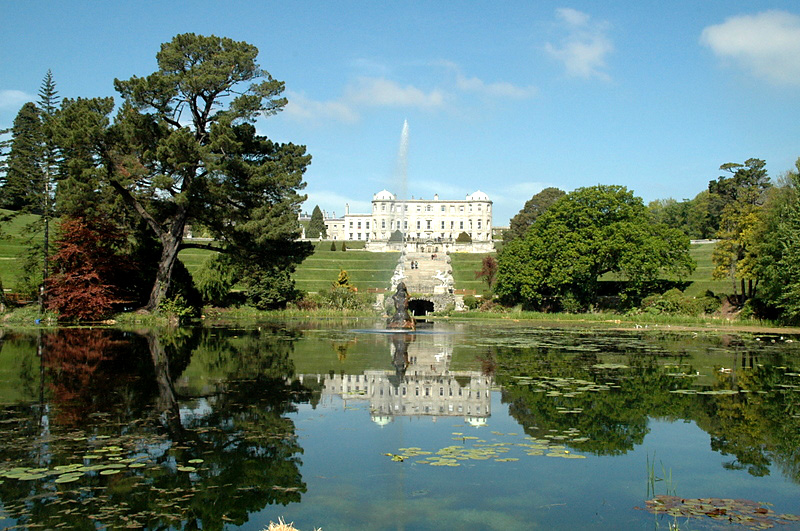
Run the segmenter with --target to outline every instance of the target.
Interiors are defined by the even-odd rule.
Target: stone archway
[[[434,302],[424,299],[418,298],[409,300],[408,309],[412,316],[417,317],[423,317],[429,313],[433,312],[435,308]]]

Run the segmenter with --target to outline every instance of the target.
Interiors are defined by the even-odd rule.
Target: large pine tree
[[[130,213],[146,226],[161,248],[146,310],[155,310],[167,294],[180,248],[200,245],[183,243],[183,232],[189,222],[204,225],[218,242],[211,249],[228,253],[242,280],[251,287],[257,283],[264,292],[276,286],[285,289],[287,274],[312,251],[309,245],[296,242],[300,232],[298,214],[305,197],[298,192],[306,185],[301,178],[310,160],[304,146],[277,143],[257,134],[254,122],[260,117],[275,114],[287,103],[281,95],[285,86],[259,67],[256,61],[258,50],[250,44],[220,37],[183,34],[164,44],[156,57],[159,70],[146,77],[114,82],[125,101],[112,125],[109,118],[110,108],[101,100],[79,100],[63,105],[61,132],[70,150],[87,152],[92,165],[79,174],[113,188]]]

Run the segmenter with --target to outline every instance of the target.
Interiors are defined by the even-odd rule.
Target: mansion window
[[[431,220],[426,220],[426,229],[431,229]]]
[[[461,221],[459,223],[459,228],[462,229],[464,228],[464,223],[465,222]]]
[[[419,229],[421,228],[421,220],[420,222],[418,219],[416,228]]]

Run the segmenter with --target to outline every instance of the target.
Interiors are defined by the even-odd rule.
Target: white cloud
[[[284,111],[290,117],[305,121],[333,121],[347,123],[357,122],[360,118],[360,111],[366,107],[405,107],[427,109],[434,109],[444,106],[445,94],[441,90],[424,91],[411,85],[405,85],[383,78],[361,77],[345,88],[344,94],[339,99],[324,101],[317,101],[297,93],[286,93],[289,101]]]
[[[524,87],[517,86],[511,83],[503,82],[486,83],[480,79],[475,77],[468,78],[459,73],[456,80],[457,86],[460,90],[479,93],[494,97],[510,98],[515,99],[523,99],[535,96],[537,92],[536,88],[532,86]]]
[[[455,86],[458,91],[468,92],[482,94],[486,96],[500,98],[523,99],[533,97],[537,94],[538,90],[535,86],[519,86],[512,83],[502,81],[490,83],[488,83],[477,77],[468,77],[463,74],[460,68],[456,63],[449,61],[440,61],[432,64],[442,66],[455,75]]]
[[[701,34],[701,43],[707,46],[720,58],[729,59],[754,75],[776,84],[800,85],[800,16],[784,11],[766,11],[753,15],[744,15],[728,18],[723,23],[706,27]]]
[[[383,78],[372,78],[362,77],[346,89],[344,99],[349,102],[371,106],[395,106],[426,108],[440,107],[444,102],[444,94],[437,89],[427,93],[420,89],[410,85],[403,86],[393,81]]]
[[[0,90],[0,109],[17,109],[22,107],[25,103],[34,101],[35,97],[18,90]]]
[[[306,121],[326,121],[331,120],[346,123],[352,123],[358,121],[359,117],[358,113],[352,107],[346,103],[341,101],[328,101],[324,102],[316,101],[294,92],[287,92],[288,103],[284,109],[284,113],[293,118]]]
[[[547,42],[544,49],[553,57],[563,63],[569,75],[577,77],[590,78],[594,77],[606,80],[611,79],[605,71],[606,65],[606,58],[614,49],[613,44],[607,34],[608,30],[608,23],[601,21],[593,21],[588,14],[569,8],[561,8],[556,10],[556,15],[560,20],[562,26],[567,29],[567,34],[558,45]]]

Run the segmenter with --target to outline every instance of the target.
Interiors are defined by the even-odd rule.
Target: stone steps
[[[404,281],[409,292],[418,293],[427,293],[432,294],[440,281],[434,277],[438,272],[445,273],[452,272],[451,267],[446,254],[438,254],[434,260],[431,254],[419,253],[407,253],[404,262],[404,274],[406,278]],[[417,262],[417,268],[412,269],[412,262]]]

